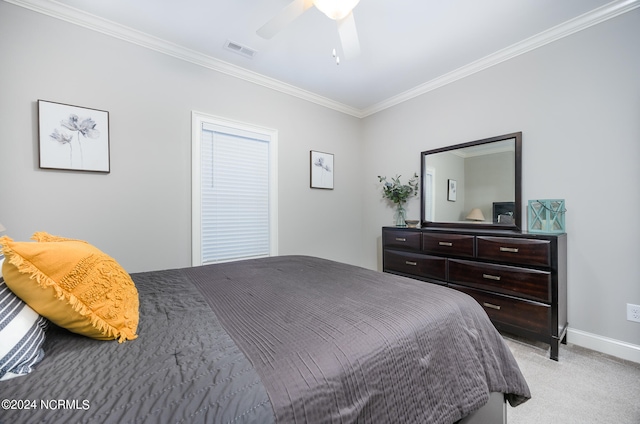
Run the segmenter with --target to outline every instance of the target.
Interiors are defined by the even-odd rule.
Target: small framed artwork
[[[457,197],[457,181],[452,179],[448,179],[448,187],[447,200],[455,202]]]
[[[110,169],[109,122],[109,113],[105,111],[53,102],[38,100],[39,148],[39,167],[45,169],[54,169],[109,173]]]
[[[310,188],[327,189],[334,189],[334,154],[326,153],[315,151],[310,151]]]

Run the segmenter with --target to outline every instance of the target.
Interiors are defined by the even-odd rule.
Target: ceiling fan
[[[257,30],[257,34],[263,38],[270,39],[281,30],[300,16],[307,10],[314,6],[330,18],[336,21],[343,52],[347,59],[355,57],[360,53],[360,47],[355,22],[352,11],[361,0],[295,0],[283,8],[282,11]]]

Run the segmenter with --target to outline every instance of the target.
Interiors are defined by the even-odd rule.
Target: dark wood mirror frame
[[[523,220],[521,190],[522,166],[522,132],[518,132],[474,141],[446,147],[425,151],[421,153],[421,183],[420,187],[421,193],[421,228],[448,228],[499,229],[510,230],[518,232],[522,232],[522,224]],[[514,169],[515,173],[514,178],[514,195],[515,193],[514,218],[513,223],[509,224],[497,223],[478,223],[426,221],[425,217],[426,215],[425,206],[425,160],[428,155],[450,151],[485,144],[499,142],[510,139],[515,139]]]

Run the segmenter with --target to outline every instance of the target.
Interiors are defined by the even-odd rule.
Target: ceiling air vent
[[[232,51],[248,58],[253,58],[258,52],[250,48],[234,42],[228,40],[225,44],[225,49]]]

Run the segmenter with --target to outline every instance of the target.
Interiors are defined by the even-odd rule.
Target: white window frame
[[[436,172],[435,168],[430,167],[426,167],[422,183],[423,185],[423,192],[427,197],[430,193],[430,198],[427,203],[427,199],[421,199],[424,203],[425,213],[425,220],[432,222],[436,221],[435,220],[435,199],[436,177]],[[427,210],[427,205],[430,207]],[[427,179],[427,178],[429,178],[429,183]]]
[[[278,256],[278,165],[277,161],[278,155],[278,130],[257,126],[196,111],[192,111],[192,266],[202,265],[202,250],[201,227],[202,223],[201,212],[201,154],[203,125],[205,124],[222,127],[226,127],[237,131],[261,134],[268,139],[269,149],[269,256]]]

